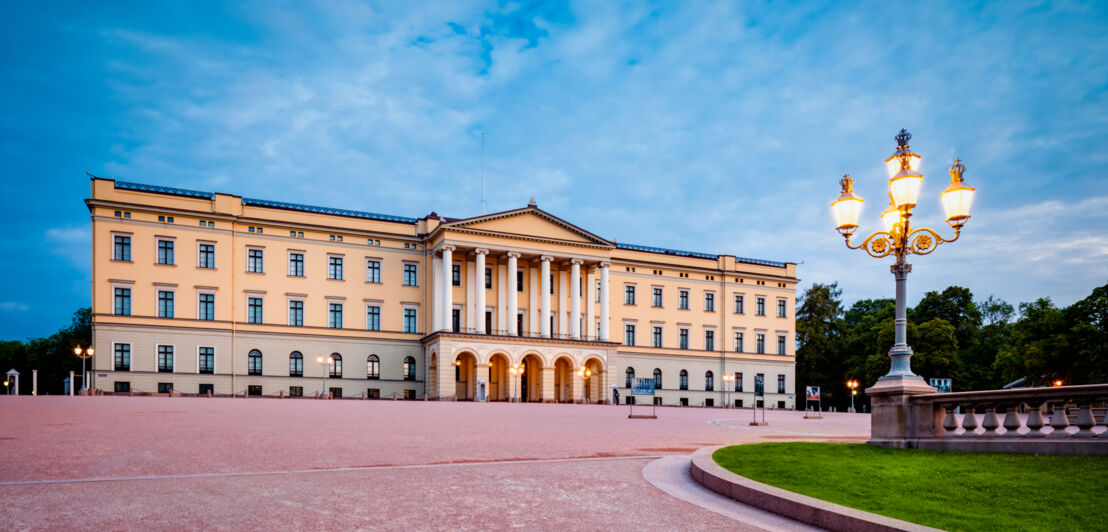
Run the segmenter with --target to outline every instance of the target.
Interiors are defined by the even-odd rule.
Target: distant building
[[[727,397],[744,406],[752,405],[755,375],[764,375],[768,408],[793,408],[795,264],[630,245],[609,241],[531,205],[519,209],[462,219],[429,215],[418,219],[287,203],[93,178],[89,206],[93,223],[93,322],[96,386],[104,391],[313,395],[321,391],[324,368],[317,357],[333,355],[335,362],[326,366],[328,391],[343,396],[473,399],[483,392],[491,400],[610,402],[612,386],[619,387],[621,403],[630,397],[629,378],[655,378],[659,404],[722,406]],[[737,376],[729,396],[724,394],[725,372]]]

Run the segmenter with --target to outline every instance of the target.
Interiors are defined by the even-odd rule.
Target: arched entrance
[[[533,353],[524,356],[522,365],[524,370],[520,380],[520,397],[523,402],[542,402],[542,387],[543,389],[542,374],[543,362],[539,356]]]
[[[455,368],[455,392],[457,396],[457,400],[474,400],[476,393],[476,356],[470,352],[464,352],[459,354],[454,362]]]
[[[603,367],[598,359],[594,358],[590,358],[585,362],[584,367],[587,371],[588,376],[584,380],[584,396],[587,403],[594,404],[605,400],[605,390],[603,390]]]
[[[511,396],[511,384],[508,371],[509,363],[508,358],[504,355],[499,353],[494,355],[490,358],[489,365],[489,401],[508,401]]]
[[[554,378],[555,401],[560,402],[574,402],[572,383],[574,379],[573,370],[573,361],[568,357],[562,356],[557,359],[555,363]]]

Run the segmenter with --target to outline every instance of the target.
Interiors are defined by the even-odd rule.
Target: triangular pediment
[[[538,238],[592,245],[613,246],[611,242],[535,207],[527,208],[492,214],[449,222],[443,226],[447,229],[453,228],[507,235],[513,235],[528,238]]]

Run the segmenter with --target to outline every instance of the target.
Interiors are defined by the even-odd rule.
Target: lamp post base
[[[923,409],[913,408],[910,402],[911,396],[936,393],[937,389],[930,386],[919,376],[884,376],[873,386],[865,390],[871,399],[871,437],[868,444],[892,447],[907,447],[910,440],[931,435],[911,434],[911,428],[924,425],[915,421],[917,416],[933,416],[932,408]]]

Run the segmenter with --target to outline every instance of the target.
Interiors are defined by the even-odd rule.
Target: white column
[[[586,318],[582,335],[585,338],[591,338],[595,340],[597,338],[596,321],[596,273],[594,268],[589,268],[586,275],[585,300]]]
[[[600,264],[601,287],[600,300],[600,341],[609,341],[609,270],[610,263],[604,262]]]
[[[452,331],[452,311],[453,307],[452,294],[452,253],[456,248],[452,245],[444,245],[442,248],[442,283],[443,287],[441,300],[442,314],[442,330]],[[446,365],[449,361],[443,359],[439,361],[440,366]]]
[[[496,281],[497,293],[497,308],[496,319],[498,334],[503,334],[508,328],[506,321],[507,311],[507,295],[506,272],[506,266],[503,262],[498,260]]]
[[[580,299],[581,289],[581,284],[580,267],[583,261],[579,259],[571,259],[570,291],[571,305],[570,314],[569,333],[571,338],[576,339],[581,339],[580,322],[580,309],[581,303]]]
[[[465,288],[466,292],[465,309],[465,318],[464,331],[475,331],[475,316],[476,318],[475,298],[477,286],[477,278],[475,265],[473,261],[466,260],[465,263]]]
[[[475,265],[477,282],[475,288],[475,293],[476,320],[475,327],[477,334],[485,334],[485,315],[486,311],[485,306],[486,293],[485,278],[485,259],[488,249],[475,249],[476,256]]]
[[[433,260],[433,287],[431,295],[433,302],[432,331],[438,331],[443,329],[442,322],[443,313],[442,300],[442,283],[443,277],[442,258],[436,256]]]
[[[540,281],[541,301],[541,311],[539,316],[541,336],[546,337],[551,337],[550,320],[550,314],[551,310],[550,305],[550,263],[554,257],[545,255],[540,257],[541,263]]]
[[[517,271],[518,266],[517,261],[520,256],[517,252],[508,252],[507,283],[507,317],[506,315],[508,335],[519,335],[517,328],[518,300]]]

